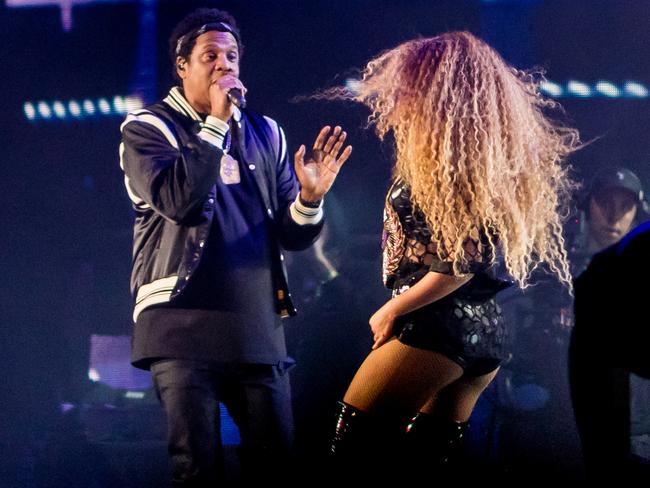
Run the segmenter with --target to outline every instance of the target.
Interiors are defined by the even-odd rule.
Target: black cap
[[[601,170],[595,176],[589,193],[592,195],[602,190],[609,188],[620,188],[629,191],[634,194],[639,202],[643,200],[643,188],[640,180],[637,175],[627,168],[619,167],[614,167]]]

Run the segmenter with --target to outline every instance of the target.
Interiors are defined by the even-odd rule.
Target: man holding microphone
[[[174,486],[208,486],[223,477],[219,423],[219,403],[223,401],[241,434],[240,457],[243,477],[263,476],[267,480],[287,461],[293,431],[288,370],[291,364],[279,318],[295,314],[287,284],[281,251],[306,249],[317,237],[323,225],[322,200],[353,148],[343,146],[347,134],[339,128],[322,127],[308,155],[304,145],[294,154],[295,174],[291,167],[283,131],[275,121],[245,108],[246,89],[238,75],[243,46],[235,20],[228,13],[215,9],[197,9],[178,23],[169,41],[179,86],[173,88],[163,101],[129,114],[122,126],[120,155],[127,191],[135,209],[132,290],[135,298],[132,361],[135,366],[151,370],[157,394],[167,414],[169,450],[172,462]]]

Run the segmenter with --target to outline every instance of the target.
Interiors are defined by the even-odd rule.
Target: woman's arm
[[[394,323],[397,317],[413,311],[440,299],[458,289],[472,278],[472,274],[457,276],[434,272],[428,272],[422,279],[403,293],[385,303],[369,320],[374,339],[373,350],[387,341],[393,334]]]

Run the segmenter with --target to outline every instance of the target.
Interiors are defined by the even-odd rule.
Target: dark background
[[[0,384],[0,435],[7,446],[19,439],[40,439],[51,427],[62,401],[77,401],[84,392],[89,334],[130,334],[131,299],[128,291],[132,215],[118,162],[120,116],[68,121],[28,121],[23,112],[24,101],[96,98],[140,91],[150,102],[165,94],[172,83],[166,40],[175,22],[196,6],[214,6],[230,11],[239,23],[245,47],[241,70],[250,108],[275,118],[285,127],[291,152],[301,143],[309,143],[324,123],[344,124],[355,150],[328,200],[332,230],[327,245],[340,272],[363,297],[346,325],[359,346],[348,360],[354,365],[362,358],[367,318],[386,296],[379,284],[378,259],[382,201],[389,181],[392,149],[378,143],[372,131],[364,128],[367,113],[361,108],[339,103],[291,102],[291,98],[342,82],[374,54],[411,38],[462,29],[480,35],[518,67],[543,67],[553,81],[580,80],[593,84],[598,80],[650,82],[650,2],[639,0],[530,0],[526,1],[432,0],[393,1],[381,0],[172,1],[89,4],[73,7],[73,27],[68,33],[62,29],[59,7],[0,8],[0,56],[3,68],[0,103],[2,243],[0,363],[3,367]],[[565,120],[579,129],[584,139],[595,141],[571,159],[577,179],[587,180],[598,168],[623,164],[636,172],[647,187],[650,182],[650,141],[645,135],[650,124],[649,99],[564,98]],[[309,355],[309,327],[287,326],[294,355]],[[310,311],[311,290],[304,279],[297,270],[299,288],[293,291]],[[338,346],[321,331],[325,350]],[[149,24],[142,25],[142,12],[155,14]],[[336,302],[320,303],[321,309],[334,308]],[[147,28],[154,35],[143,42],[142,35]],[[293,256],[292,267],[301,262],[302,256]],[[145,73],[141,59],[151,62]]]

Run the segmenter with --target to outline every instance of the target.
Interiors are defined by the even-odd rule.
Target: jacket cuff
[[[216,117],[208,115],[205,121],[201,123],[201,129],[198,134],[201,139],[215,146],[220,149],[223,149],[223,144],[227,133],[229,129],[229,125],[225,122]]]
[[[318,208],[314,208],[308,207],[302,204],[299,199],[299,193],[290,207],[290,213],[293,220],[300,225],[314,225],[319,223],[323,217],[323,210],[322,208],[323,204],[322,199]]]

